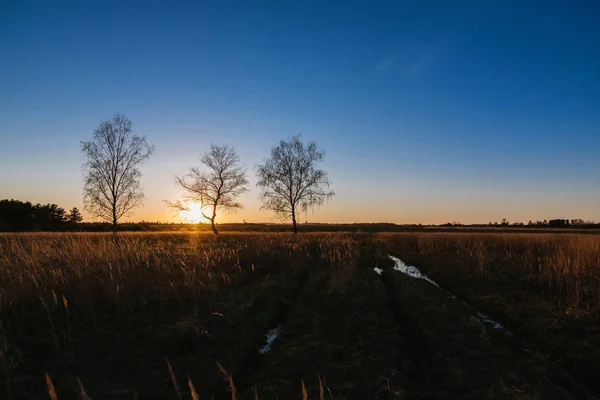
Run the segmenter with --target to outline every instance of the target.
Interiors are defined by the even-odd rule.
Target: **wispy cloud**
[[[432,52],[429,50],[425,50],[412,55],[407,55],[403,57],[397,56],[386,56],[378,60],[373,69],[376,72],[400,71],[410,75],[417,75],[424,71],[432,62]]]
[[[410,76],[417,76],[436,66],[440,62],[457,46],[451,34],[445,33],[439,35],[430,41],[422,43],[405,44],[401,50],[397,50],[384,55],[377,60],[373,68],[374,72],[383,72],[394,71],[406,74]]]
[[[380,59],[377,63],[374,68],[375,71],[380,72],[387,71],[393,69],[395,65],[395,61],[393,57],[385,57]]]
[[[417,54],[407,68],[407,72],[412,75],[418,75],[420,73],[434,62],[431,50],[426,50]]]

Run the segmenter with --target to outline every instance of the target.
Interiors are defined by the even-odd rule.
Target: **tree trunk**
[[[113,233],[114,234],[116,235],[117,231],[117,223],[116,208],[117,207],[113,206],[113,219],[112,223]]]
[[[297,224],[296,219],[295,210],[292,206],[292,212],[293,230],[294,234],[297,234]]]
[[[211,220],[211,226],[212,232],[216,235],[220,234],[219,233],[215,226],[216,210],[216,205],[214,205],[213,210],[213,212]]]

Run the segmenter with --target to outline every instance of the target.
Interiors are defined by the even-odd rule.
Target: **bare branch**
[[[330,183],[326,172],[316,168],[315,164],[323,160],[326,153],[320,151],[314,141],[305,146],[301,139],[300,135],[295,135],[287,141],[281,140],[278,146],[272,149],[270,158],[265,159],[263,164],[256,167],[258,178],[257,186],[261,188],[262,209],[273,211],[283,219],[292,218],[294,232],[297,232],[296,216],[298,211],[306,212],[310,208],[322,205],[328,199],[334,197],[334,192],[328,190]]]
[[[133,134],[131,121],[123,114],[116,114],[111,120],[102,122],[94,132],[92,141],[82,142],[82,152],[87,156],[87,162],[83,165],[84,171],[84,202],[86,211],[93,215],[112,223],[115,231],[117,223],[123,216],[127,216],[135,208],[141,205],[144,197],[139,182],[141,175],[139,166],[148,159],[155,149],[147,143],[145,138]]]
[[[217,211],[234,212],[244,207],[235,198],[248,191],[246,175],[246,169],[240,165],[240,160],[234,148],[226,145],[211,144],[209,151],[201,158],[202,168],[192,167],[185,176],[175,176],[175,183],[186,191],[185,200],[191,202],[200,203],[202,216],[211,222],[213,233],[218,234],[215,225],[215,219],[217,215]],[[210,215],[205,214],[201,209],[208,206],[212,210]]]

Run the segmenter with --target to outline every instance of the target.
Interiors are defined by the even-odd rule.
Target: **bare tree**
[[[261,189],[262,209],[273,211],[283,219],[292,219],[294,233],[297,233],[297,225],[296,216],[299,211],[306,212],[309,208],[322,205],[325,200],[334,196],[334,192],[328,190],[330,183],[326,172],[316,168],[316,164],[324,160],[325,152],[320,150],[315,142],[311,142],[306,145],[301,141],[300,135],[294,135],[287,141],[281,140],[278,146],[272,149],[270,157],[264,160],[264,164],[257,166],[258,184]]]
[[[119,219],[129,214],[136,207],[141,205],[144,197],[140,185],[141,174],[139,167],[154,151],[154,147],[148,144],[145,137],[141,137],[133,134],[131,121],[124,115],[116,114],[112,119],[102,122],[93,134],[93,140],[88,142],[82,142],[82,150],[88,159],[84,166],[84,202],[86,211],[102,219],[112,223],[115,233]]]
[[[185,204],[180,201],[173,203],[168,203],[171,207],[181,210],[188,210],[190,202],[200,203],[202,216],[210,221],[212,230],[215,235],[219,233],[215,225],[217,211],[234,212],[244,207],[235,199],[247,191],[246,169],[240,164],[239,158],[233,146],[211,144],[210,149],[200,160],[203,165],[202,168],[192,167],[186,176],[176,176],[175,182],[186,191]],[[207,215],[201,208],[209,207],[210,211]]]

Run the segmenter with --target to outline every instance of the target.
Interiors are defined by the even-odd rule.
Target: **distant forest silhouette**
[[[76,206],[68,211],[55,204],[37,204],[11,199],[2,199],[0,203],[0,232],[44,231],[95,231],[100,232],[113,230],[112,224],[103,222],[83,222],[83,217]],[[524,223],[520,222],[510,223],[505,218],[498,222],[490,222],[486,224],[474,224],[466,225],[459,222],[450,222],[438,225],[380,223],[350,223],[346,224],[318,223],[303,224],[303,231],[336,231],[340,230],[369,232],[390,231],[407,231],[436,228],[495,228],[499,229],[540,228],[600,228],[600,223],[578,219],[554,219]],[[119,226],[119,231],[146,231],[179,230],[195,231],[200,230],[210,231],[210,225],[203,223],[192,224],[186,223],[142,222],[126,223]],[[270,231],[281,231],[281,224],[250,223],[231,223],[221,225],[230,227],[226,230]]]
[[[79,210],[75,207],[68,212],[63,208],[55,204],[34,204],[17,200],[12,200],[4,199],[0,201],[0,231],[55,231],[72,229],[82,222],[83,218]]]

